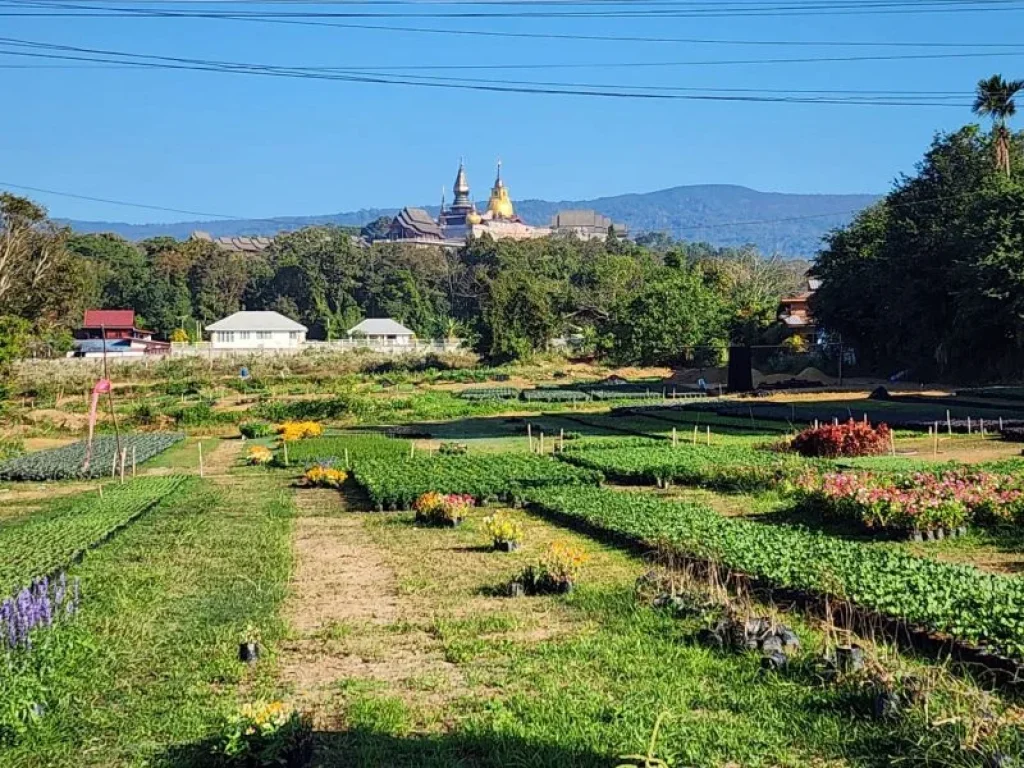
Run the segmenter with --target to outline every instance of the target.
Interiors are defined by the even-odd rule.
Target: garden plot
[[[420,495],[433,491],[445,494],[466,494],[481,502],[501,499],[509,501],[519,498],[526,489],[571,484],[596,484],[602,479],[599,472],[536,455],[507,453],[482,456],[454,456],[412,457],[402,461],[379,459],[360,462],[355,468],[354,478],[366,491],[372,504],[379,509],[408,509]]]
[[[87,441],[80,441],[58,448],[26,454],[0,464],[0,480],[25,481],[42,481],[109,477],[119,471],[121,458],[117,456],[118,439],[114,436],[104,435],[94,438],[92,454],[88,468],[84,466],[87,449]],[[141,433],[124,435],[120,439],[120,446],[125,453],[124,458],[129,470],[133,462],[138,465],[152,458],[185,438],[183,433]]]

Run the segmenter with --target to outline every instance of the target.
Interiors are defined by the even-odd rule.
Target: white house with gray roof
[[[371,346],[408,346],[413,344],[415,334],[409,329],[390,318],[374,318],[364,320],[347,331],[350,338],[364,340]]]
[[[212,349],[217,350],[273,350],[300,349],[305,344],[307,327],[275,311],[240,311],[207,326]]]

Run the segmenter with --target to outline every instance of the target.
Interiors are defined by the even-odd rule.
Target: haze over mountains
[[[879,199],[879,195],[859,194],[838,195],[830,194],[812,195],[762,192],[735,185],[695,185],[677,187],[646,193],[627,194],[588,200],[565,201],[515,200],[516,212],[530,224],[544,225],[560,210],[579,208],[595,210],[628,227],[631,233],[664,232],[678,239],[707,242],[720,246],[736,246],[752,243],[765,253],[777,253],[792,257],[810,257],[819,249],[822,237],[832,229],[850,221],[855,213]],[[392,216],[399,208],[375,208],[334,214],[256,219],[192,221],[163,224],[133,224],[99,221],[68,221],[75,230],[82,232],[114,232],[128,239],[137,240],[162,235],[184,238],[197,229],[219,236],[240,235],[270,235],[307,226],[329,224],[361,226],[381,216]],[[439,212],[436,206],[423,206],[434,216]]]

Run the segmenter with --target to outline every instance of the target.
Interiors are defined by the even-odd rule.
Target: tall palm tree
[[[1010,134],[1006,121],[1016,113],[1015,96],[1024,89],[1024,80],[1005,81],[1001,75],[994,75],[978,82],[973,112],[978,115],[991,118],[993,122],[993,132],[996,156],[996,167],[1010,176]]]

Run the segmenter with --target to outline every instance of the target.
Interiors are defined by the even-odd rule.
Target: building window
[[[234,332],[218,332],[218,341],[224,343],[232,343],[234,340]]]
[[[294,331],[290,331],[292,332],[289,332],[289,338],[292,340],[296,340],[298,337],[298,332]]]
[[[257,340],[268,340],[272,337],[272,333],[268,331],[257,331]]]
[[[243,331],[239,333],[240,340],[245,341],[249,340],[250,338],[250,332],[246,331]]]

